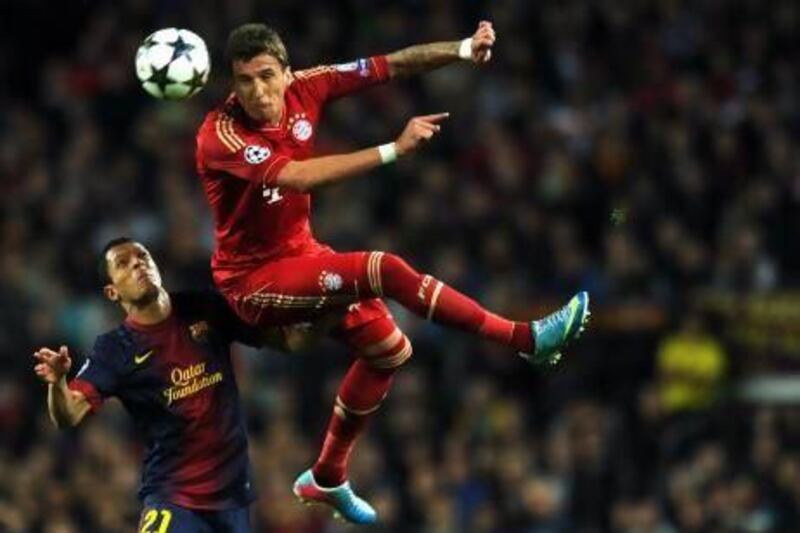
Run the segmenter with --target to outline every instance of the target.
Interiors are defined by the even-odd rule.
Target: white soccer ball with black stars
[[[137,77],[146,92],[159,99],[179,100],[191,97],[202,89],[208,78],[210,70],[210,63],[208,51],[203,39],[191,31],[184,29],[166,28],[157,31],[145,38],[137,51],[135,63]]]

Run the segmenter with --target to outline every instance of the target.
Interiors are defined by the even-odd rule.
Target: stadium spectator
[[[402,376],[351,466],[391,531],[415,531],[434,521],[467,530],[577,529],[576,505],[573,480],[594,463],[616,473],[593,529],[663,523],[677,531],[725,530],[724,514],[757,530],[800,531],[800,422],[796,407],[716,402],[706,409],[714,423],[701,439],[689,438],[677,457],[664,445],[676,422],[660,408],[656,353],[698,291],[714,293],[737,317],[708,331],[722,343],[731,389],[756,366],[776,368],[787,375],[797,370],[796,318],[769,330],[779,310],[798,308],[787,291],[800,283],[800,177],[797,145],[800,9],[793,0],[762,2],[677,1],[611,2],[509,0],[477,3],[293,2],[161,3],[156,11],[136,0],[71,4],[68,10],[42,0],[4,3],[5,30],[0,34],[0,315],[0,530],[130,531],[140,510],[134,496],[140,449],[130,443],[131,428],[111,403],[80,433],[55,433],[44,420],[46,409],[24,353],[62,341],[87,352],[96,332],[110,327],[109,314],[84,267],[112,235],[128,234],[151,244],[174,290],[210,286],[211,223],[193,169],[193,136],[205,110],[225,96],[220,57],[214,57],[210,84],[197,97],[179,104],[152,101],[136,84],[131,57],[143,37],[158,27],[183,26],[199,32],[212,50],[221,50],[228,30],[247,20],[262,20],[287,33],[297,68],[400,46],[469,31],[480,18],[492,19],[499,38],[492,63],[478,74],[466,67],[372,91],[354,105],[346,100],[331,106],[318,140],[320,153],[340,153],[389,137],[418,109],[448,109],[448,127],[421,156],[318,196],[314,219],[319,239],[339,248],[390,249],[509,316],[531,316],[542,309],[521,308],[518,302],[554,302],[555,296],[582,287],[593,293],[598,307],[592,333],[566,368],[545,376],[523,375],[490,347],[466,341],[391,311],[422,354]],[[262,490],[253,521],[259,531],[323,531],[328,517],[295,504],[287,488],[320,447],[316,434],[347,360],[333,345],[329,357],[300,362],[295,355],[252,359],[233,349],[250,423],[252,457]],[[761,306],[758,328],[744,322],[739,304],[777,292],[787,298],[785,306]],[[599,414],[602,424],[587,427],[577,400]],[[503,490],[506,480],[521,489],[511,497]],[[415,491],[434,495],[427,508]],[[104,499],[84,498],[102,486]],[[47,38],[30,39],[31,27]],[[497,425],[498,418],[524,421]]]

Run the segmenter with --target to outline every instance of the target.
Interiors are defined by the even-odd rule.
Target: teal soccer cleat
[[[311,468],[298,476],[293,487],[294,494],[304,503],[320,503],[330,506],[334,511],[334,516],[355,524],[374,524],[377,519],[377,514],[370,504],[355,494],[347,481],[341,485],[331,488],[319,487],[314,479]]]
[[[535,346],[534,354],[520,353],[523,358],[533,365],[540,366],[552,366],[558,363],[561,358],[561,349],[571,341],[579,337],[583,331],[590,315],[589,306],[589,296],[587,292],[583,291],[577,294],[561,309],[539,320],[531,321],[531,328]]]

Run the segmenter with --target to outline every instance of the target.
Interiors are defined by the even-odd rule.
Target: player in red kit
[[[421,316],[438,323],[467,331],[512,347],[533,364],[557,363],[562,346],[579,335],[588,316],[588,295],[582,291],[560,310],[538,321],[514,322],[487,311],[477,303],[429,275],[420,274],[399,257],[384,251],[337,253],[314,238],[310,225],[310,192],[318,186],[338,182],[411,153],[439,132],[446,113],[413,117],[394,142],[345,154],[313,157],[315,132],[322,108],[328,101],[399,77],[425,72],[464,59],[480,64],[490,61],[495,35],[491,23],[483,21],[472,36],[464,40],[417,45],[390,54],[370,57],[343,64],[292,71],[284,44],[275,31],[261,24],[248,24],[235,29],[229,37],[227,55],[233,70],[233,95],[208,114],[197,135],[197,168],[214,215],[216,244],[212,265],[215,282],[238,315],[251,325],[282,324],[312,320],[333,309],[350,308],[333,335],[351,348],[356,358],[340,386],[321,454],[314,467],[299,476],[293,489],[301,499],[327,503],[348,520],[365,524],[376,521],[375,510],[351,491],[346,475],[347,461],[355,441],[388,392],[395,370],[412,356],[411,343],[397,327],[381,298],[390,298]]]

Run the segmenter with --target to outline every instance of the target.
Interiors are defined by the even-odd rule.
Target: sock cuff
[[[324,493],[329,493],[337,491],[341,489],[349,486],[349,481],[345,480],[344,482],[337,486],[333,487],[324,487],[318,483],[315,477],[312,469],[309,471],[314,488]]]
[[[500,332],[505,336],[504,344],[511,344],[514,334],[514,323],[487,310],[484,315],[483,321],[480,327],[480,331],[482,334],[486,334],[490,332],[496,335]]]

